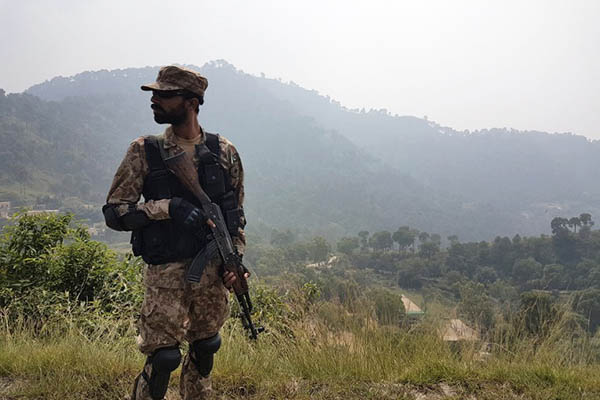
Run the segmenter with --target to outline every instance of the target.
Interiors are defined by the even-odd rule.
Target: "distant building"
[[[458,319],[450,319],[443,329],[442,333],[442,337],[444,341],[452,342],[465,341],[475,341],[479,340],[479,336],[477,332]]]
[[[309,268],[331,268],[336,264],[337,264],[340,260],[338,256],[331,256],[327,262],[323,261],[315,263],[307,264],[306,267]]]
[[[0,202],[0,218],[7,218],[10,216],[11,204],[8,200],[7,202]]]
[[[59,210],[31,210],[26,212],[26,215],[31,215],[50,214],[57,214],[61,211]]]
[[[94,223],[90,228],[89,226],[87,230],[91,237],[98,236],[105,234],[106,230],[104,223]]]
[[[404,305],[405,311],[407,316],[419,316],[424,315],[424,312],[413,302],[407,297],[404,295],[402,295],[401,298]]]

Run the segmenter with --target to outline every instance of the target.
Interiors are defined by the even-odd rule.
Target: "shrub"
[[[557,310],[551,297],[548,293],[532,291],[521,294],[520,311],[521,317],[525,328],[528,333],[535,336],[542,337],[548,334],[552,325],[556,322]]]
[[[385,289],[373,289],[368,295],[369,298],[373,300],[376,317],[378,322],[383,325],[399,325],[403,320],[406,314],[405,308],[401,296],[393,293]]]
[[[142,298],[140,279],[141,262],[131,256],[120,262],[115,253],[101,243],[91,240],[85,228],[73,224],[71,215],[42,214],[38,215],[17,214],[13,219],[14,223],[6,227],[4,235],[0,239],[0,309],[9,321],[23,321],[35,327],[40,327],[61,315],[72,317],[82,311],[103,313],[109,316],[132,318],[132,309],[138,308]]]

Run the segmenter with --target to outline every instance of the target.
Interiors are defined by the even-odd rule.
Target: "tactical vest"
[[[133,232],[131,240],[134,255],[140,255],[148,264],[162,264],[194,257],[207,243],[207,237],[210,233],[208,226],[195,231],[187,230],[170,219],[155,221],[141,229]],[[199,160],[198,171],[199,181],[203,189],[213,202],[220,206],[232,237],[238,235],[238,228],[245,225],[243,210],[239,205],[228,171],[222,167],[219,161],[220,148],[218,135],[207,133],[205,144],[196,145],[196,154]],[[144,144],[149,171],[145,179],[142,192],[145,201],[166,199],[180,197],[201,208],[200,203],[165,166],[161,153],[164,143],[163,137],[150,136],[145,138]]]

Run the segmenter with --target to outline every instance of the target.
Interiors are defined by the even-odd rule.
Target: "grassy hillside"
[[[256,344],[247,340],[236,326],[230,324],[223,332],[224,343],[216,358],[214,385],[216,391],[233,399],[337,399],[464,399],[596,399],[600,397],[599,363],[588,363],[581,355],[561,354],[559,348],[533,349],[533,343],[523,343],[517,354],[494,354],[483,359],[475,346],[466,346],[457,351],[441,341],[434,331],[386,329],[373,326],[330,326],[310,316],[291,326],[295,338],[282,338],[272,334],[264,334]],[[0,399],[31,399],[92,400],[124,398],[144,361],[136,350],[132,331],[127,331],[123,337],[110,333],[113,322],[107,321],[90,334],[82,335],[76,326],[67,331],[47,331],[43,339],[27,331],[2,328],[0,339]],[[177,399],[178,370],[172,377],[169,399]]]
[[[448,321],[463,306],[441,289],[405,292],[389,280],[390,272],[361,269],[346,263],[324,262],[307,265],[298,258],[298,242],[293,249],[255,246],[251,295],[255,304],[254,321],[267,329],[256,342],[249,340],[237,317],[238,310],[234,303],[231,316],[221,333],[225,342],[217,355],[214,379],[216,392],[232,399],[523,399],[596,399],[600,397],[600,334],[589,334],[566,302],[558,304],[549,314],[543,303],[527,303],[532,297],[522,298],[519,310],[504,304],[494,316],[495,323],[487,328],[471,325],[479,332],[479,339],[450,342],[442,340]],[[84,230],[72,225],[70,216],[41,215],[21,217],[0,241],[0,399],[85,399],[95,400],[124,398],[144,360],[135,345],[135,316],[142,300],[141,262],[129,256],[119,257],[102,244],[90,240]],[[399,295],[409,293],[426,312],[422,318],[408,316]],[[306,254],[316,257],[321,240],[305,245]],[[177,399],[177,372],[173,375],[168,399]],[[271,265],[281,266],[275,273],[266,273]]]

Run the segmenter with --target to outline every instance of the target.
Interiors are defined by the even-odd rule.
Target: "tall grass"
[[[33,327],[24,320],[8,325],[5,320],[0,333],[0,375],[9,381],[10,385],[3,395],[31,399],[111,399],[122,398],[124,385],[128,385],[131,378],[139,368],[142,358],[135,350],[134,335],[123,335],[121,326],[113,321],[95,316],[84,325],[80,324],[81,320],[71,315],[64,315],[60,322],[56,320],[48,323],[41,334],[37,327]]]
[[[218,353],[213,377],[215,390],[230,398],[273,399],[332,399],[336,398],[411,399],[418,395],[444,395],[444,387],[451,388],[444,398],[466,398],[473,395],[478,399],[600,399],[600,366],[597,361],[598,351],[592,340],[560,336],[559,325],[543,339],[529,337],[519,332],[518,327],[490,332],[490,339],[499,338],[485,353],[481,352],[482,344],[476,342],[451,345],[442,341],[439,334],[440,324],[430,319],[408,328],[379,325],[367,302],[354,304],[352,313],[343,305],[330,302],[301,303],[270,299],[271,305],[264,308],[257,322],[266,324],[267,330],[257,342],[250,341],[236,319],[230,319],[222,331],[223,347]],[[0,390],[0,399],[103,399],[122,399],[129,393],[132,381],[144,362],[143,356],[136,350],[133,320],[73,307],[70,311],[45,319],[43,329],[24,318],[9,318],[4,312],[0,329],[0,375],[6,388]],[[174,373],[168,399],[175,399],[178,373]],[[264,291],[256,298],[266,304],[273,292]]]

